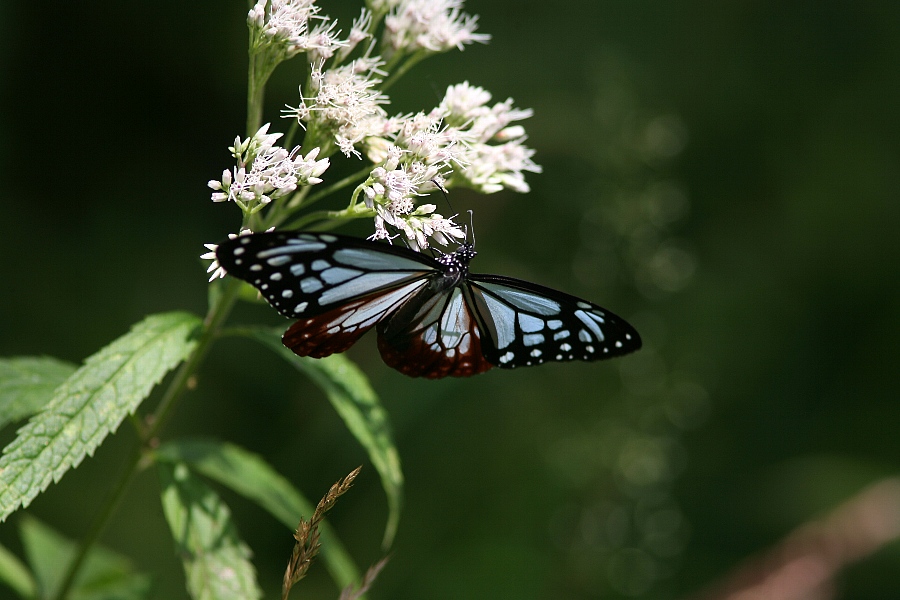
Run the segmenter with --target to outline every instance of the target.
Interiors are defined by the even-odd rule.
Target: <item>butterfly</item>
[[[432,378],[471,376],[497,367],[510,369],[553,361],[590,361],[623,355],[638,350],[642,342],[636,330],[624,320],[597,305],[559,291],[511,277],[469,273],[469,262],[477,255],[472,244],[463,242],[455,251],[433,257],[401,247],[332,233],[293,231],[277,231],[240,236],[222,243],[216,250],[217,261],[229,274],[252,284],[281,315],[298,320],[283,334],[283,343],[298,355],[320,358],[347,350],[373,326],[377,329],[378,347],[385,364],[409,376]]]

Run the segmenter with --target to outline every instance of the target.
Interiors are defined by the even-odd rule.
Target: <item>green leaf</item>
[[[350,431],[364,448],[379,474],[388,500],[389,514],[383,540],[384,548],[390,547],[398,527],[402,501],[403,477],[398,453],[393,440],[388,416],[364,373],[343,354],[336,354],[320,359],[297,356],[281,343],[280,335],[268,329],[253,329],[252,335],[278,353],[310,378],[324,392]]]
[[[139,600],[149,595],[151,580],[147,575],[136,573],[129,561],[120,555],[104,548],[95,546],[90,552],[81,570],[77,576],[72,591],[68,597],[72,600]],[[26,555],[34,571],[39,588],[39,597],[45,598],[55,596],[62,582],[66,566],[70,564],[76,553],[78,546],[51,528],[30,516],[25,516],[21,523],[21,536]]]
[[[235,445],[213,440],[183,439],[164,443],[155,453],[158,460],[170,462],[185,462],[191,469],[216,481],[260,505],[293,532],[301,517],[308,518],[313,514],[315,506],[308,501],[282,476],[257,455]],[[320,527],[322,543],[321,556],[338,587],[342,588],[359,580],[361,574],[331,526],[324,521]]]
[[[162,490],[162,502],[165,515],[182,558],[186,576],[188,592],[194,600],[248,600],[261,598],[262,594],[257,584],[255,570],[249,559],[251,552],[240,538],[227,507],[214,491],[193,475],[185,464],[160,462],[158,465]]]
[[[27,506],[37,495],[94,452],[107,435],[116,429],[123,419],[134,411],[166,373],[183,361],[195,346],[194,333],[202,324],[198,317],[185,313],[167,313],[148,317],[133,327],[131,331],[90,357],[64,384],[57,388],[50,403],[19,430],[16,439],[6,448],[0,461],[0,522],[20,506]]]
[[[65,381],[76,369],[75,365],[50,357],[17,357],[6,359],[0,359],[0,428],[11,422],[21,420],[38,412],[49,402],[55,389]]]
[[[14,554],[4,547],[0,545],[0,584],[5,584],[14,591],[22,598],[31,598],[36,597],[37,585],[34,578],[26,565],[21,562]]]

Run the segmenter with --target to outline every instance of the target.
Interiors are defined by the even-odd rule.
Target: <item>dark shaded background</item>
[[[370,339],[350,353],[366,369],[392,416],[407,479],[407,503],[393,558],[373,591],[373,598],[677,598],[708,585],[805,522],[898,469],[898,221],[900,2],[819,0],[734,2],[472,2],[468,6],[494,41],[422,63],[391,91],[395,113],[432,108],[448,84],[467,80],[536,113],[525,125],[545,173],[530,177],[531,194],[484,197],[454,192],[454,210],[475,209],[479,251],[475,269],[525,277],[593,299],[634,321],[647,346],[639,355],[608,364],[559,365],[434,383],[406,379],[381,364]],[[226,148],[243,129],[246,73],[244,2],[4,3],[0,6],[0,176],[4,223],[0,237],[0,355],[47,354],[79,362],[150,312],[206,309],[201,247],[238,227],[237,209],[210,203],[206,182],[230,164]],[[377,560],[386,507],[376,473],[321,395],[259,346],[233,339],[218,344],[168,433],[217,435],[262,453],[313,499],[358,464],[368,465],[356,486],[334,512],[334,523],[361,565]],[[157,576],[157,598],[183,597],[182,575],[159,508],[157,482],[149,473],[137,482],[103,540]],[[71,537],[80,537],[133,435],[125,428],[33,506],[33,512]],[[292,540],[273,519],[226,492],[267,590],[277,589]],[[839,597],[871,600],[898,597],[900,550],[895,543],[841,573]],[[281,105],[296,102],[297,68],[285,64],[275,73],[266,119],[276,121]],[[305,597],[336,597],[321,569],[306,584]],[[245,306],[234,318],[279,323],[271,311]],[[358,7],[325,5],[348,25]],[[16,549],[14,526],[5,524],[0,539]]]

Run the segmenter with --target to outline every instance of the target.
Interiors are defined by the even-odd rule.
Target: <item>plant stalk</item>
[[[202,362],[211,344],[235,303],[241,282],[235,279],[229,279],[222,294],[206,315],[197,345],[179,369],[156,409],[151,417],[149,426],[139,435],[138,443],[135,447],[116,486],[106,500],[93,522],[90,529],[79,545],[77,554],[67,568],[63,581],[54,597],[55,600],[65,600],[71,589],[90,551],[117,510],[130,484],[140,469],[143,452],[158,434],[174,406],[188,388],[188,383]]]

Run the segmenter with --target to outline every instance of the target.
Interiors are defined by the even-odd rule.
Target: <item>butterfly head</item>
[[[467,242],[462,244],[453,252],[439,256],[436,260],[445,266],[448,273],[466,273],[470,262],[477,254],[473,244]]]

